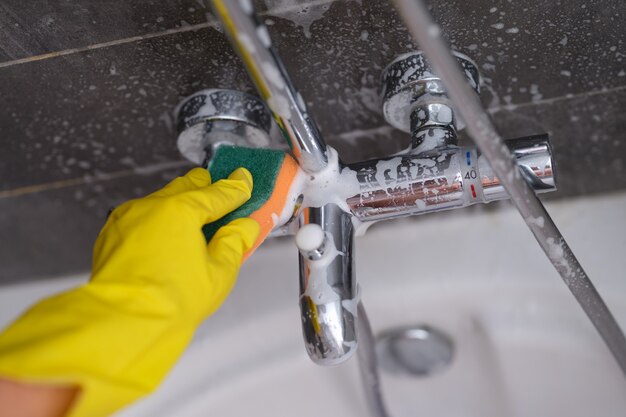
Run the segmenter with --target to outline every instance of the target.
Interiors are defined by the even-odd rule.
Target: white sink
[[[435,375],[420,378],[381,372],[384,395],[392,417],[425,416],[454,417],[626,416],[626,381],[611,355],[514,210],[506,204],[395,221],[373,227],[367,235],[357,240],[357,276],[375,333],[406,325],[427,324],[447,333],[454,342],[455,356],[449,367]],[[232,296],[219,311],[200,328],[193,343],[161,388],[153,395],[123,411],[118,416],[299,416],[366,416],[368,412],[360,382],[356,357],[335,368],[319,368],[307,358],[302,341],[297,299],[298,285],[296,251],[290,239],[269,242],[244,266]],[[550,203],[548,209],[623,327],[626,327],[626,193]],[[76,281],[71,279],[54,284],[12,288],[0,294],[0,316],[5,322],[27,304],[33,290],[48,292]]]

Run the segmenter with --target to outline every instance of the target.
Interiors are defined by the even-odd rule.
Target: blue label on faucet
[[[475,149],[471,148],[466,148],[461,150],[460,154],[465,156],[465,164],[461,163],[461,174],[463,182],[463,189],[466,202],[473,203],[484,201],[482,185],[477,162],[477,153]]]

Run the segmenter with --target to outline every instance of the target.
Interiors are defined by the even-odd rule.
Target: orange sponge
[[[299,166],[290,155],[282,151],[258,148],[248,148],[232,146],[220,146],[214,154],[208,167],[213,181],[225,178],[236,168],[245,167],[251,172],[254,183],[251,199],[239,208],[216,222],[204,226],[203,231],[207,240],[210,240],[218,228],[237,218],[249,217],[257,221],[261,227],[261,233],[253,248],[246,255],[246,259],[263,242],[275,226],[275,221],[284,211],[286,205],[292,202],[290,195],[291,190],[299,171]]]

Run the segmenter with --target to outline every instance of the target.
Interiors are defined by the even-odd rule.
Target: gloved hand
[[[252,178],[247,170],[239,168],[226,179],[212,184],[209,173],[205,169],[196,168],[147,197],[127,202],[113,211],[95,243],[92,277],[88,284],[39,302],[0,335],[0,376],[17,381],[81,387],[69,415],[87,417],[105,416],[154,390],[187,346],[197,326],[220,306],[233,286],[244,255],[254,244],[259,233],[259,223],[249,218],[238,219],[221,228],[207,245],[201,227],[235,209],[251,198]]]

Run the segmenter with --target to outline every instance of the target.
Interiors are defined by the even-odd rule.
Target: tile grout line
[[[304,6],[301,4],[296,4],[294,5],[290,5],[274,8],[276,9],[269,10],[259,13],[259,16],[279,15],[291,12],[295,10],[301,10]],[[333,3],[339,0],[314,0],[306,3],[306,7],[313,7]]]
[[[518,108],[531,107],[529,106],[537,105],[552,104],[557,102],[589,96],[594,96],[616,92],[626,89],[626,85],[612,87],[614,88],[596,90],[574,94],[567,94],[562,96],[547,98],[542,100],[526,102],[518,104],[511,104],[498,106],[486,109],[489,114],[494,114],[504,110],[514,110]]]
[[[551,98],[547,98],[542,100],[525,102],[518,104],[513,104],[494,107],[486,109],[489,114],[492,115],[501,111],[508,110],[512,111],[519,108],[529,107],[535,105],[552,104],[557,102],[589,96],[594,96],[622,91],[622,90],[626,90],[626,85],[607,89],[603,89],[569,95],[565,95]],[[376,133],[385,128],[393,128],[391,125],[385,124],[362,130],[357,129],[326,135],[329,137],[345,138],[345,135],[349,135],[358,131],[362,132],[362,136],[366,136],[371,133]]]
[[[72,48],[60,51],[56,51],[10,61],[0,62],[0,68],[5,68],[17,65],[53,58],[71,55],[135,42],[144,40],[157,38],[175,34],[199,30],[207,28],[216,28],[220,24],[216,21],[208,21],[203,23],[176,28],[154,33],[139,35],[121,39],[99,43],[76,48]],[[259,13],[259,16],[264,16],[276,14],[278,15],[287,13],[300,7],[295,6],[287,6]],[[307,3],[307,6],[316,6],[334,2],[335,0],[318,0]]]
[[[135,36],[127,38],[90,45],[84,47],[74,48],[42,54],[0,63],[0,68],[4,68],[27,63],[39,61],[52,58],[70,55],[101,49],[114,46],[122,45],[139,41],[166,36],[173,34],[195,31],[216,26],[216,22],[206,22],[200,24],[192,25],[149,34]]]
[[[133,175],[145,175],[158,172],[169,169],[190,165],[188,161],[173,161],[160,164],[109,173],[93,177],[83,177],[32,185],[9,190],[0,191],[0,199],[15,197],[23,195],[69,187],[89,183],[108,181]],[[593,96],[625,90],[626,86],[620,86],[609,89],[605,89],[570,95],[566,95],[533,102],[529,102],[495,107],[487,110],[489,114],[494,114],[504,110],[514,110],[518,108],[528,107],[533,105],[552,104],[556,102],[588,96]],[[361,131],[365,137],[368,133],[374,133],[384,128],[392,127],[386,124]],[[341,138],[344,135],[357,131],[357,129],[350,131],[337,133],[329,136]]]
[[[114,180],[135,175],[147,175],[156,173],[170,169],[187,166],[191,166],[191,163],[187,161],[172,161],[153,165],[108,173],[95,176],[87,176],[56,181],[40,184],[31,185],[9,190],[0,191],[0,199],[11,198],[29,194],[60,189],[78,185],[95,183]]]

